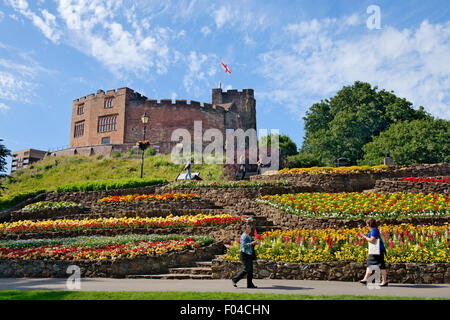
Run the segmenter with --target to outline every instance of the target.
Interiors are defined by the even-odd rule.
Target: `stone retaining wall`
[[[39,220],[52,219],[59,218],[65,216],[85,215],[90,212],[90,208],[78,207],[69,207],[65,208],[50,208],[33,211],[26,211],[20,210],[11,212],[8,221],[31,220]]]
[[[156,188],[156,193],[160,194],[167,193],[178,193],[195,194],[199,195],[201,199],[208,200],[219,206],[231,206],[240,207],[242,200],[246,201],[248,199],[252,200],[261,195],[267,195],[291,193],[310,192],[316,192],[320,191],[320,188],[307,184],[292,186],[257,187],[255,188],[199,188],[201,187],[193,188],[171,188],[167,186],[159,187]]]
[[[425,177],[450,176],[450,163],[441,163],[439,164],[430,164],[416,165],[405,167],[396,166],[387,171],[368,173],[350,173],[346,174],[340,173],[316,174],[310,174],[306,173],[293,175],[292,174],[260,175],[250,177],[250,180],[270,180],[274,181],[283,180],[293,185],[305,184],[306,183],[315,186],[320,187],[322,192],[360,192],[374,188],[377,180],[408,177]]]
[[[341,219],[319,218],[312,218],[304,217],[286,212],[264,204],[259,204],[259,209],[256,210],[256,215],[265,217],[276,225],[288,229],[302,228],[309,229],[340,228],[348,228],[365,227],[365,219]],[[408,224],[417,225],[427,224],[434,225],[443,225],[446,223],[450,223],[450,217],[419,217],[415,218],[395,218],[391,219],[383,218],[377,218],[378,225],[386,224],[395,225],[399,225],[404,223]]]
[[[348,281],[357,282],[363,278],[366,270],[366,263],[346,262],[299,263],[290,263],[261,260],[257,260],[254,264],[254,278],[259,279],[269,278],[274,279],[317,280],[338,281]],[[433,284],[450,283],[450,263],[436,264],[402,263],[397,264],[387,264],[387,276],[389,282],[394,283]],[[230,279],[242,269],[242,263],[238,261],[227,261],[220,259],[214,259],[212,262],[212,270],[213,278],[220,279]]]
[[[67,192],[59,193],[52,191],[42,193],[32,198],[30,198],[0,213],[0,221],[6,221],[4,217],[8,215],[11,212],[20,210],[27,205],[42,201],[50,201],[54,202],[69,201],[75,202],[87,207],[97,203],[97,200],[105,197],[117,195],[140,194],[151,194],[155,193],[155,189],[157,185],[145,187],[124,189],[77,192]]]
[[[195,261],[210,260],[216,255],[223,253],[225,249],[222,243],[213,243],[213,244],[193,250],[187,250],[179,252],[174,252],[148,257],[141,257],[130,259],[104,260],[55,261],[49,260],[0,260],[0,278],[20,278],[24,277],[39,278],[66,278],[71,276],[65,272],[70,265],[80,266],[81,278],[104,277],[122,278],[128,275],[144,274],[167,273],[169,267],[188,266],[194,266]]]
[[[373,192],[393,193],[397,192],[412,193],[419,193],[446,194],[450,194],[450,183],[436,182],[421,182],[405,181],[401,181],[401,177],[396,179],[387,179],[377,180],[374,187]],[[449,178],[449,176],[445,177],[440,176],[438,177],[432,177],[439,179],[445,178]],[[422,178],[428,178],[427,176]]]

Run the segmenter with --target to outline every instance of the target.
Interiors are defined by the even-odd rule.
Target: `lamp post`
[[[142,123],[144,124],[143,137],[143,141],[145,141],[146,131],[146,126],[149,120],[149,118],[145,111],[143,115],[141,118]],[[142,152],[141,167],[141,176],[139,177],[143,178],[143,170],[144,156],[145,148],[142,148]]]

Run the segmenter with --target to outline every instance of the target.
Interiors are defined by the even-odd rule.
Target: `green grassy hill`
[[[33,164],[26,168],[13,173],[11,178],[6,178],[3,184],[6,189],[2,193],[0,200],[13,194],[20,193],[29,192],[43,189],[48,191],[54,190],[59,186],[74,182],[100,180],[140,178],[141,159],[139,155],[127,153],[114,153],[113,157],[107,158],[100,156],[94,156],[88,157],[79,155],[69,156],[53,157]],[[149,179],[156,178],[171,181],[183,170],[184,164],[174,164],[171,159],[171,155],[155,155],[153,156],[146,156],[144,160],[144,178]],[[192,172],[200,172],[200,176],[205,180],[210,171],[213,181],[218,181],[222,179],[222,165],[216,164],[207,164],[197,165],[193,164]]]

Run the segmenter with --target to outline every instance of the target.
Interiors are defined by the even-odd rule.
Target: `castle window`
[[[79,122],[75,123],[74,136],[75,137],[79,137],[84,135],[84,121]]]
[[[112,108],[113,106],[113,99],[111,98],[107,99],[105,99],[105,103],[104,108]]]
[[[110,137],[103,137],[101,141],[101,144],[110,144]]]
[[[101,133],[105,132],[116,131],[117,129],[117,115],[110,115],[108,116],[103,116],[98,118],[98,132]]]
[[[78,104],[77,111],[77,115],[81,115],[84,114],[84,104],[80,104],[79,106]]]

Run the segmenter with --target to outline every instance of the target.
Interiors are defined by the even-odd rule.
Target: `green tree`
[[[5,147],[1,142],[4,140],[2,139],[0,139],[0,190],[1,192],[4,188],[2,185],[2,177],[5,175],[1,173],[6,171],[6,158],[9,156],[11,156],[11,154],[10,150]]]
[[[272,140],[274,140],[277,136],[278,138],[278,144],[281,155],[285,156],[286,157],[298,154],[298,149],[296,143],[291,140],[289,136],[282,134],[281,135],[275,134],[270,134],[270,135],[266,137],[266,136],[260,138],[259,143],[260,146],[265,146],[270,147],[272,144]]]
[[[389,150],[396,165],[408,165],[418,163],[433,163],[450,162],[450,121],[439,119],[425,119],[423,120],[404,121],[396,123],[376,137],[370,142],[363,146],[364,158],[359,164],[374,165],[382,164],[385,155]]]
[[[300,152],[311,154],[321,162],[331,165],[335,163],[337,158],[344,157],[349,159],[352,164],[363,157],[362,147],[372,140],[372,136],[377,136],[391,125],[398,121],[422,119],[431,119],[430,115],[425,112],[423,106],[416,110],[412,108],[412,103],[384,90],[379,90],[376,86],[372,88],[370,84],[357,81],[351,86],[345,86],[333,97],[312,105],[304,117],[305,125],[305,137]]]

